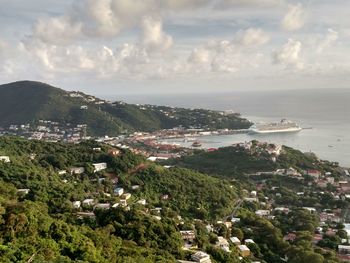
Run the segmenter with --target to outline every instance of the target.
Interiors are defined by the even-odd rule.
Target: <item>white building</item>
[[[103,163],[105,162],[101,163],[95,163],[93,164],[94,168],[94,172],[97,172],[107,169],[107,163]]]
[[[120,196],[124,193],[124,189],[119,187],[116,187],[114,190],[114,194],[118,196]]]
[[[90,206],[94,204],[94,199],[87,199],[83,200],[82,204],[85,205],[86,205]]]
[[[80,208],[81,206],[81,201],[74,201],[73,203],[73,207],[76,208]]]
[[[210,257],[207,253],[200,251],[197,252],[191,256],[191,258],[194,262],[205,263],[211,263],[211,261]]]
[[[137,204],[146,205],[147,201],[146,203],[146,199],[143,199],[139,200],[136,202]]]
[[[10,163],[10,158],[7,156],[0,156],[0,162]]]
[[[85,172],[85,168],[83,167],[73,167],[69,169],[70,173],[73,174],[81,174]]]

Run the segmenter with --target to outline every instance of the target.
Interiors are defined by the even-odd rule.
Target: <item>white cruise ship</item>
[[[273,133],[295,132],[299,132],[303,129],[297,124],[293,122],[283,119],[280,122],[276,123],[257,123],[250,127],[249,132],[250,133],[264,134]]]

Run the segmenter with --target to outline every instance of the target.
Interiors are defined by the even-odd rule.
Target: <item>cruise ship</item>
[[[264,134],[273,133],[295,132],[298,132],[302,130],[302,129],[297,123],[283,119],[280,122],[276,123],[257,123],[250,127],[249,132],[250,133]]]

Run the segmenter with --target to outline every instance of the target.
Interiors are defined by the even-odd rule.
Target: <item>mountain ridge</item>
[[[248,128],[251,124],[246,120],[237,115],[222,116],[219,112],[215,111],[200,109],[193,110],[181,108],[175,108],[163,106],[143,105],[137,105],[120,102],[115,102],[111,103],[91,95],[86,94],[82,92],[68,91],[50,85],[42,82],[25,80],[0,85],[0,126],[8,126],[12,124],[18,124],[31,123],[41,119],[74,124],[87,124],[88,128],[88,133],[95,136],[112,135],[116,135],[126,131],[128,132],[137,131],[153,131],[163,129],[168,129],[180,126],[187,128],[191,128],[218,129],[222,128],[235,129]]]

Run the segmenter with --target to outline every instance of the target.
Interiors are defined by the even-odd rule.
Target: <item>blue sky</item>
[[[349,60],[350,20],[348,13],[350,1],[345,0],[185,0],[28,0],[0,0],[0,83],[24,79],[38,80],[72,90],[81,90],[95,94],[161,93],[229,91],[233,90],[323,88],[348,88],[350,64]]]

